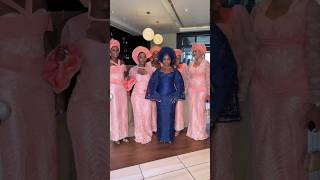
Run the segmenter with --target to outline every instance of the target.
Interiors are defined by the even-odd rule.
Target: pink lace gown
[[[151,113],[152,115],[151,114],[152,130],[153,132],[157,132],[157,113],[156,102],[153,101],[151,102],[152,106]],[[152,66],[151,61],[150,61],[146,63],[146,67],[149,73],[152,74],[156,69],[156,68]]]
[[[245,96],[249,82],[251,82],[250,89],[252,100],[253,164],[253,179],[264,180],[307,180],[308,176],[304,164],[307,151],[307,133],[305,116],[309,103],[320,102],[320,65],[319,61],[320,57],[320,39],[319,35],[320,29],[320,6],[313,0],[294,0],[287,13],[273,20],[265,15],[272,0],[267,0],[256,6],[253,12],[255,43],[255,57],[244,66],[245,69],[241,79],[241,97]]]
[[[175,129],[176,131],[180,131],[184,129],[184,101],[177,101],[176,107],[175,118]],[[179,68],[178,69],[182,76],[184,81],[185,89],[187,89],[188,77],[188,68],[186,64],[181,64],[181,67]]]
[[[44,47],[44,32],[52,29],[50,17],[45,9],[40,9],[32,13],[32,0],[26,0],[26,8],[20,6],[13,1],[9,0],[1,0],[0,3],[9,6],[18,13],[11,13],[0,16],[0,99],[8,102],[12,109],[12,113],[9,119],[0,125],[0,153],[2,178],[8,180],[14,180],[18,179],[31,180],[37,179],[42,180],[57,180],[56,135],[55,130],[56,124],[55,120],[54,97],[53,91],[48,83],[42,77],[42,69],[45,58]]]
[[[187,136],[195,140],[203,140],[208,138],[208,134],[206,130],[207,119],[206,114],[206,98],[209,93],[210,89],[210,63],[204,59],[198,67],[194,67],[192,62],[189,66],[189,76],[188,89],[188,93],[189,123],[187,132]]]
[[[128,137],[128,104],[127,91],[124,87],[123,85],[124,77],[124,73],[126,69],[125,65],[124,64],[120,65],[120,60],[118,60],[118,64],[110,66],[110,92],[112,96],[112,98],[110,101],[110,130],[111,140],[114,141],[118,141],[124,138]]]
[[[77,78],[77,82],[70,99],[68,107],[67,118],[74,151],[77,175],[77,179],[82,180],[90,179],[94,180],[107,179],[106,168],[108,163],[107,160],[107,153],[106,144],[108,140],[105,135],[108,129],[106,120],[108,115],[106,109],[107,95],[106,91],[107,87],[106,79],[107,75],[106,67],[107,45],[90,39],[84,39],[77,42],[76,44],[82,63],[80,72]]]
[[[130,77],[135,77],[136,81],[133,91],[131,95],[131,101],[133,110],[134,122],[134,127],[135,141],[142,144],[145,144],[150,142],[152,138],[151,116],[151,112],[152,104],[150,100],[146,99],[145,100],[146,92],[147,88],[150,77],[150,74],[141,75],[137,73],[138,67],[139,66],[136,66],[131,68],[129,73]]]
[[[216,127],[214,130],[212,143],[213,151],[212,155],[213,157],[213,167],[214,169],[212,173],[213,179],[226,180],[234,180],[236,175],[239,178],[244,175],[235,174],[235,168],[243,170],[248,166],[243,162],[247,162],[247,158],[243,161],[235,163],[234,159],[238,156],[244,156],[248,154],[243,154],[246,150],[249,145],[245,146],[245,144],[239,145],[236,141],[240,141],[243,143],[248,143],[248,139],[247,135],[249,126],[248,117],[242,116],[241,122],[227,123],[217,123]],[[238,65],[238,73],[239,75],[242,68],[242,63],[249,57],[248,55],[249,47],[244,43],[247,43],[251,36],[250,32],[251,25],[250,21],[250,17],[247,11],[242,5],[236,5],[232,8],[221,8],[220,12],[222,16],[224,22],[217,24],[227,37],[230,44]],[[245,171],[240,173],[245,174]],[[242,163],[239,166],[238,163]]]

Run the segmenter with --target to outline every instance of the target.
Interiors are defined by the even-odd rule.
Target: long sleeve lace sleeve
[[[156,101],[160,102],[161,101],[161,97],[159,93],[156,91],[159,84],[159,70],[156,70],[152,75],[149,81],[147,89],[147,93],[145,98],[148,99],[153,100],[151,101]]]
[[[247,42],[248,49],[247,50],[247,54],[246,58],[244,58],[242,63],[241,65],[241,69],[239,72],[239,101],[241,102],[245,101],[247,94],[249,90],[249,86],[252,76],[255,67],[256,55],[257,40],[256,40],[253,29],[253,20],[255,17],[256,12],[256,8],[254,8],[252,12],[250,20],[249,19],[246,31],[248,41]]]
[[[189,79],[189,70],[187,64],[184,64],[185,75],[184,80],[184,84],[186,91],[188,89]]]
[[[135,77],[137,71],[136,67],[132,67],[131,69],[130,67],[129,73],[129,77],[130,79]]]
[[[175,70],[175,73],[174,78],[176,90],[174,94],[174,97],[173,97],[176,101],[179,100],[184,100],[185,98],[185,90],[184,81],[182,76],[178,70]]]
[[[316,104],[320,103],[320,33],[320,6],[314,0],[310,0],[309,4],[308,4],[306,12],[307,12],[306,17],[306,31],[305,35],[306,35],[305,39],[306,39],[305,43],[306,47],[305,48],[306,52],[307,72],[309,82],[310,94],[310,102],[314,104]]]

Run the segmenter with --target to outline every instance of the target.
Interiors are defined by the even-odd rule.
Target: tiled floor
[[[197,151],[189,153],[171,157],[138,165],[111,171],[110,175],[112,180],[210,180],[210,149],[205,149],[203,150]]]

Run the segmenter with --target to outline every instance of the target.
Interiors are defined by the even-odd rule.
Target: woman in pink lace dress
[[[110,105],[110,130],[111,140],[119,144],[122,139],[125,142],[127,142],[128,132],[128,106],[127,91],[123,85],[124,81],[124,74],[126,70],[126,67],[120,59],[118,59],[119,54],[120,50],[120,44],[117,40],[111,39],[110,42],[110,56],[111,54],[110,63],[110,92],[111,96]]]
[[[104,64],[105,66],[104,60],[107,54],[106,44],[94,41],[90,39],[81,40],[77,45],[83,62],[80,73],[77,78],[77,82],[69,103],[67,119],[73,145],[78,179],[99,179],[106,177],[105,174],[107,162],[105,161],[106,155],[102,153],[106,151],[106,145],[107,139],[103,135],[107,130],[107,125],[105,121],[107,117],[107,112],[104,108],[107,100],[105,91],[106,85],[101,84],[106,78]]]
[[[43,7],[43,2],[38,0],[36,4],[31,0],[22,1],[6,0],[1,0],[0,3],[0,91],[0,100],[8,103],[12,110],[11,115],[8,119],[0,124],[0,153],[2,178],[8,180],[22,179],[29,180],[39,179],[40,180],[57,180],[56,140],[56,128],[53,90],[49,85],[42,77],[42,70],[45,59],[44,37],[46,31],[52,31],[51,20],[49,14]]]
[[[206,52],[206,45],[198,43],[194,43],[192,46],[193,55],[195,59],[189,66],[188,97],[189,122],[187,133],[187,136],[195,140],[203,140],[208,138],[208,134],[206,130],[207,119],[206,112],[206,101],[210,99],[210,65],[208,61],[203,58]]]
[[[178,136],[181,130],[183,130],[185,126],[184,125],[185,121],[184,120],[184,101],[177,101],[175,116],[175,136]],[[186,64],[185,63],[181,63],[181,59],[182,51],[179,49],[174,49],[176,55],[176,59],[175,64],[176,62],[176,68],[178,69],[182,76],[183,77],[185,89],[187,89],[188,77],[188,68]]]
[[[152,74],[156,69],[160,67],[160,64],[158,60],[157,56],[161,49],[159,46],[152,46],[150,50],[150,52],[152,56],[150,57],[150,61],[146,63],[147,70]],[[156,102],[153,102],[152,100],[152,131],[155,132],[157,131],[157,115]]]
[[[134,121],[134,125],[135,141],[142,144],[145,144],[150,142],[152,138],[151,114],[152,102],[145,98],[146,91],[151,74],[147,71],[145,66],[147,59],[151,57],[151,54],[147,48],[141,46],[137,46],[132,53],[132,57],[137,65],[131,68],[129,73],[130,79],[135,79],[136,82],[131,96],[131,100],[133,111]]]
[[[107,139],[105,135],[107,131],[107,124],[106,120],[108,115],[105,107],[108,95],[106,93],[107,86],[106,79],[107,75],[105,58],[107,55],[106,38],[106,27],[104,22],[93,19],[89,27],[86,31],[86,36],[79,39],[74,44],[60,45],[48,56],[44,72],[44,76],[53,86],[56,93],[62,92],[68,87],[73,76],[78,72],[80,72],[76,78],[76,83],[69,102],[67,112],[67,122],[70,133],[74,153],[74,157],[77,175],[77,179],[106,179],[107,156],[106,151]]]
[[[229,121],[235,121],[234,119],[230,120],[223,120],[228,122],[226,123],[217,121],[213,134],[213,154],[212,152],[213,160],[213,165],[214,169],[212,173],[214,179],[227,180],[233,180],[235,176],[243,178],[246,176],[246,168],[249,166],[246,164],[249,154],[248,150],[249,144],[249,120],[247,115],[242,112],[242,119],[232,123]],[[246,44],[250,38],[251,34],[250,16],[246,9],[240,5],[236,5],[231,8],[225,8],[221,6],[226,0],[218,0],[214,7],[215,8],[213,17],[217,25],[223,32],[227,38],[237,62],[237,66],[238,74],[240,74],[242,67],[242,63],[249,57],[248,52],[249,48]],[[237,161],[234,158],[240,156]],[[242,142],[241,145],[237,142]]]
[[[252,108],[253,164],[253,179],[262,180],[308,180],[308,175],[305,166],[305,158],[307,154],[307,132],[306,125],[307,123],[306,114],[311,104],[320,103],[320,39],[319,35],[320,29],[320,6],[313,0],[266,0],[257,5],[253,11],[254,34],[255,42],[253,47],[254,57],[243,65],[243,70],[240,77],[241,88],[240,99],[244,99],[246,92],[250,89],[252,100]]]

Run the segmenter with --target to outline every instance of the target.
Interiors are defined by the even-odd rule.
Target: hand
[[[320,107],[315,107],[317,106],[313,105],[312,106],[309,110],[309,112],[308,110],[306,115],[307,121],[308,124],[310,122],[308,121],[313,121],[315,123],[316,129],[320,129]]]

